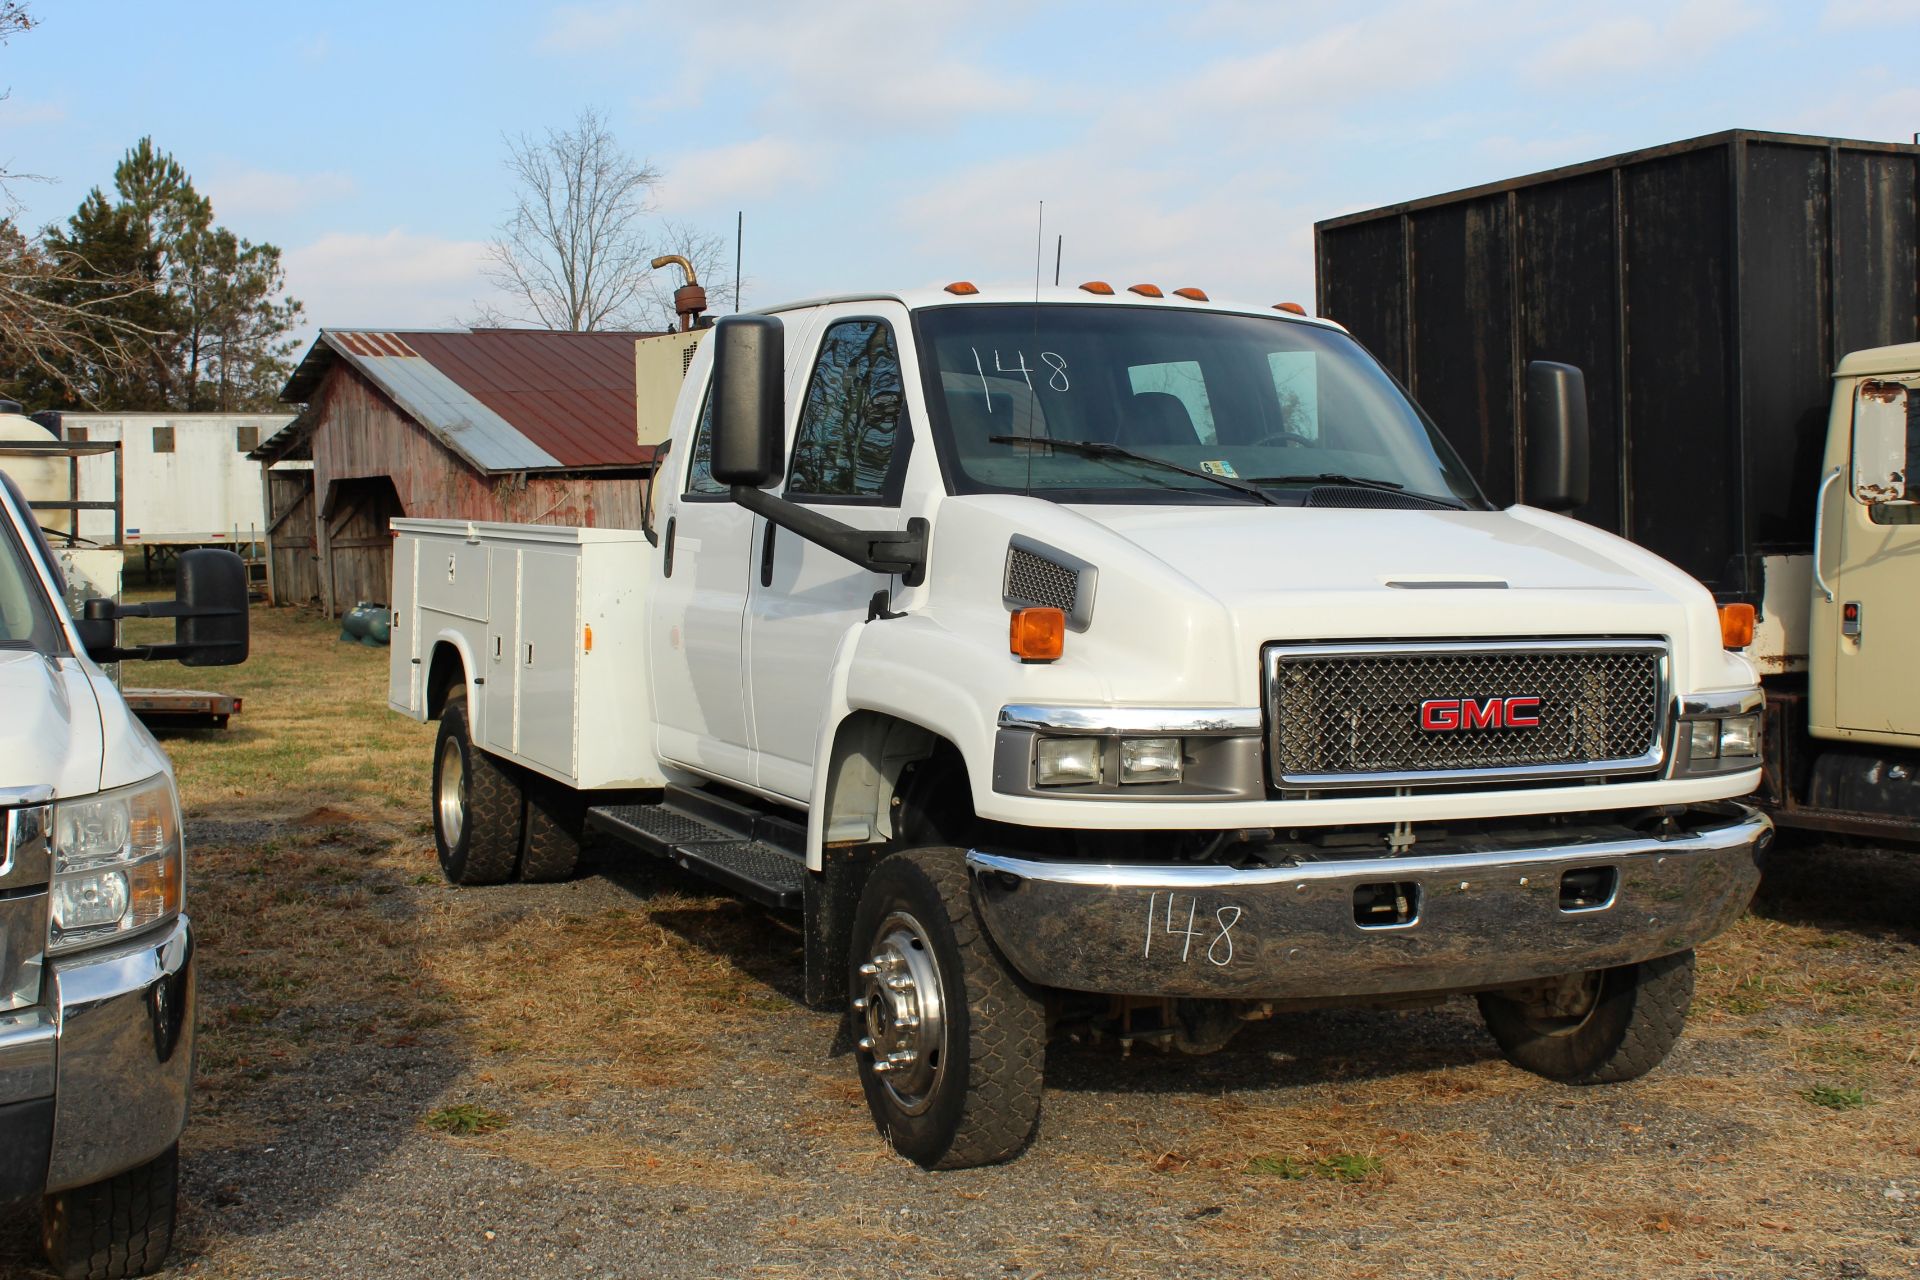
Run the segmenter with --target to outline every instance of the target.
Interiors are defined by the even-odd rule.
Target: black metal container
[[[1808,549],[1833,365],[1848,351],[1920,338],[1916,202],[1920,146],[1731,131],[1317,223],[1318,312],[1344,324],[1400,378],[1463,455],[1495,502],[1523,501],[1521,393],[1528,360],[1571,362],[1586,371],[1593,451],[1591,498],[1575,515],[1650,548],[1706,582],[1722,600],[1758,600],[1761,553]]]

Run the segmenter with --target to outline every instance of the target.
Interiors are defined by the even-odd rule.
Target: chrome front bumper
[[[157,934],[47,962],[43,1001],[34,1007],[0,1015],[0,1150],[48,1150],[47,1124],[52,1130],[42,1186],[27,1193],[60,1191],[98,1181],[151,1160],[176,1141],[186,1122],[193,1056],[194,981],[190,922],[183,916]],[[0,1186],[0,1198],[21,1190]]]
[[[1277,868],[1041,862],[975,850],[967,855],[976,907],[998,947],[1022,975],[1036,984],[1108,994],[1276,999],[1353,998],[1478,989],[1631,963],[1683,950],[1719,933],[1741,915],[1759,882],[1759,856],[1771,836],[1771,821],[1747,806],[1725,803],[1692,808],[1674,836],[1597,839],[1551,846],[1312,862]],[[1377,885],[1410,886],[1411,918],[1403,923],[1362,925],[1356,920],[1355,892]],[[1597,870],[1613,872],[1611,897],[1601,904],[1571,910],[1562,906],[1562,876]]]

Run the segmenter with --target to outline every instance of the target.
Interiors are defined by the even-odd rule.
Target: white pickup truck
[[[188,551],[179,559],[177,601],[124,607],[105,599],[87,601],[77,619],[66,608],[67,583],[19,485],[0,472],[0,1210],[39,1200],[48,1261],[63,1278],[146,1275],[165,1260],[175,1223],[177,1144],[187,1117],[194,1051],[194,937],[184,907],[185,868],[179,804],[171,763],[98,663],[173,657],[189,665],[224,665],[245,660],[248,644],[246,568],[231,551]],[[174,643],[118,648],[118,617],[179,618]]]
[[[1585,399],[1579,370],[1544,363],[1529,370],[1528,506],[1493,510],[1432,424],[1358,343],[1326,321],[1093,282],[1075,291],[947,290],[824,299],[721,320],[690,365],[645,531],[397,520],[391,706],[440,725],[433,767],[434,816],[443,871],[463,885],[569,874],[587,826],[802,918],[809,1000],[849,1003],[860,1077],[878,1128],[901,1154],[932,1168],[1008,1159],[1036,1130],[1049,1028],[1086,1019],[1195,1052],[1220,1046],[1245,1020],[1304,1004],[1422,1001],[1475,992],[1489,1029],[1514,1063],[1574,1083],[1627,1080],[1658,1065],[1683,1029],[1698,944],[1730,924],[1750,900],[1770,824],[1736,800],[1759,781],[1759,693],[1701,585],[1634,545],[1540,508],[1571,509],[1586,488]]]

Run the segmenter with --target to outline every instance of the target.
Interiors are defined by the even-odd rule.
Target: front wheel
[[[922,849],[894,855],[877,865],[865,886],[853,924],[850,991],[861,1083],[876,1125],[897,1152],[927,1169],[959,1169],[1001,1162],[1023,1150],[1037,1126],[1044,1068],[1045,1016],[1041,998],[1001,957],[974,913],[961,849]]]
[[[1537,1075],[1571,1084],[1613,1083],[1639,1078],[1665,1060],[1684,1028],[1694,988],[1695,954],[1689,950],[1656,959],[1572,977],[1553,989],[1524,998],[1497,992],[1482,993],[1478,998],[1484,1022],[1510,1062]]]
[[[148,1163],[96,1183],[47,1196],[43,1205],[43,1247],[51,1269],[65,1280],[108,1280],[147,1275],[159,1269],[170,1247],[176,1221],[177,1203],[178,1144]]]

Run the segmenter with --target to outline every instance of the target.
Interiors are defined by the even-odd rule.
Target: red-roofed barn
[[[281,400],[305,405],[298,417],[253,453],[268,462],[310,458],[312,471],[268,471],[269,592],[275,604],[318,602],[333,615],[361,600],[388,601],[391,577],[390,519],[401,516],[637,528],[656,449],[636,442],[635,334],[502,329],[408,331],[324,329],[286,384]]]

